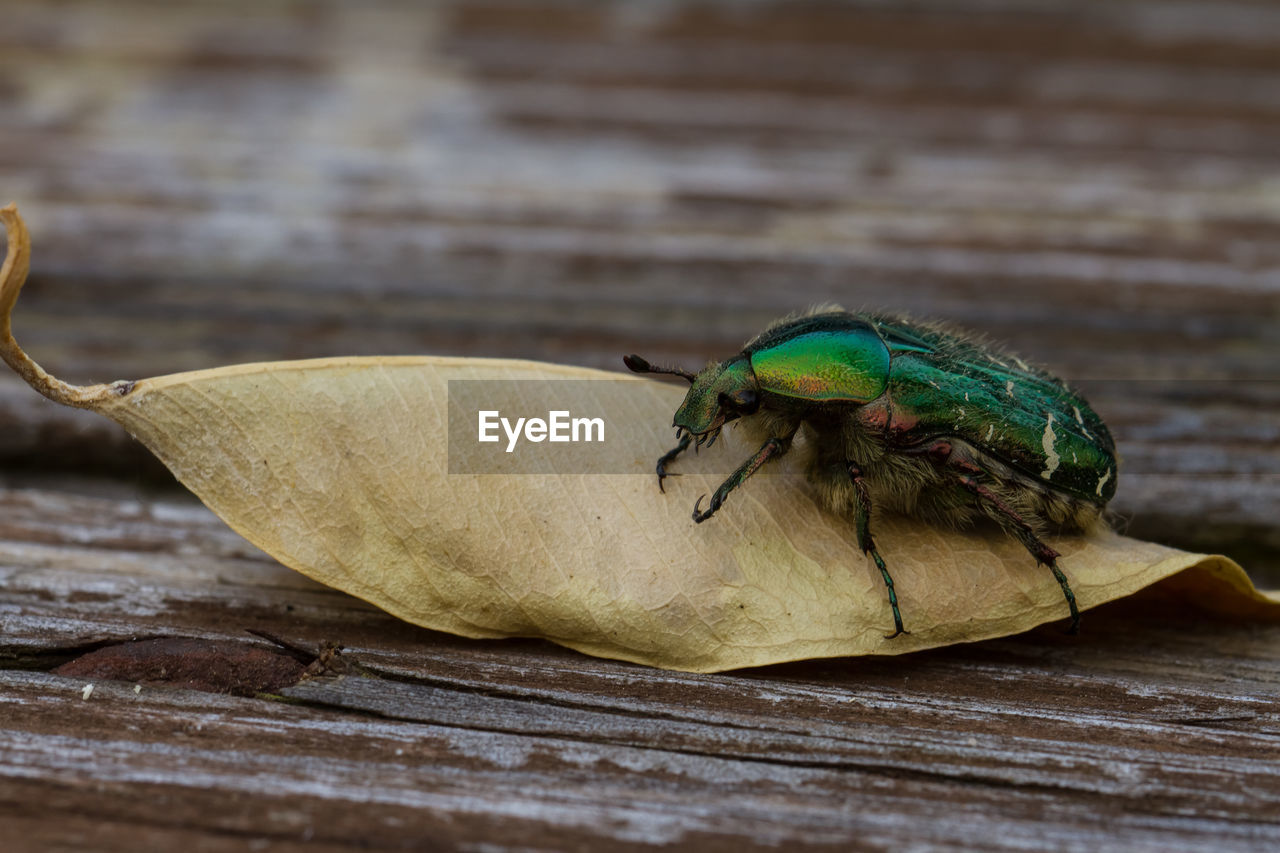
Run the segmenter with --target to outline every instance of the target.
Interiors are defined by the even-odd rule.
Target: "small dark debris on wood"
[[[153,686],[164,686],[241,696],[275,693],[309,678],[368,674],[355,660],[342,654],[342,644],[323,640],[314,652],[264,631],[249,628],[247,632],[272,643],[276,649],[242,641],[189,638],[157,638],[109,644],[90,651],[52,669],[53,674],[79,678],[122,681]]]
[[[308,666],[292,655],[247,642],[182,638],[160,638],[113,644],[87,653],[54,669],[55,674],[77,678],[124,681],[147,685],[162,685],[209,692],[246,696],[275,691],[298,682],[308,673]]]

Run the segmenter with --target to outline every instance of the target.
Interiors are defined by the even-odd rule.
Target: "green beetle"
[[[887,587],[896,636],[905,632],[892,579],[869,528],[873,505],[941,524],[967,524],[984,517],[997,522],[1052,571],[1069,605],[1072,634],[1079,630],[1079,611],[1068,580],[1056,564],[1059,554],[1040,538],[1045,530],[1082,531],[1097,525],[1117,485],[1117,462],[1113,438],[1096,412],[1061,380],[1012,356],[944,327],[892,317],[826,308],[778,321],[748,343],[739,355],[694,374],[678,368],[655,367],[635,354],[623,359],[632,372],[682,375],[692,386],[674,418],[679,444],[656,463],[660,489],[669,464],[688,447],[713,443],[726,422],[739,421],[761,446],[717,488],[704,511],[699,497],[692,516],[698,524],[713,516],[730,493],[767,462],[788,452],[797,433],[803,433],[808,475],[832,510],[853,515],[859,547],[874,560]]]

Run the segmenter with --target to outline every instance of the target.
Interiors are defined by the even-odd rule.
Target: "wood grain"
[[[838,2],[386,0],[376,4],[8,0],[0,10],[0,203],[19,202],[36,241],[31,282],[14,320],[19,340],[50,371],[82,383],[250,361],[336,355],[431,353],[520,357],[617,368],[624,351],[691,366],[728,354],[773,317],[820,302],[899,310],[973,327],[1074,380],[1113,428],[1124,461],[1115,508],[1130,534],[1237,557],[1263,585],[1280,585],[1280,10],[1257,2]],[[904,658],[813,663],[721,676],[679,676],[581,657],[537,642],[471,643],[414,629],[279,567],[224,529],[121,432],[91,416],[47,405],[10,377],[0,381],[0,841],[6,850],[423,847],[506,849],[829,847],[953,849],[1267,849],[1278,842],[1275,628],[1219,624],[1153,599],[1098,610],[1077,640],[1050,632]],[[269,700],[103,680],[82,700],[83,680],[50,672],[89,651],[145,638],[187,637],[229,656],[270,645],[243,631],[262,629],[308,648],[337,640],[368,674],[313,677]]]

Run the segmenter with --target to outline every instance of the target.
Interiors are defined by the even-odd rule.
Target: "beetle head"
[[[697,375],[683,402],[674,415],[673,424],[680,432],[697,436],[699,446],[705,441],[713,441],[726,422],[755,412],[759,406],[759,388],[748,358],[741,356],[726,362],[711,364]]]

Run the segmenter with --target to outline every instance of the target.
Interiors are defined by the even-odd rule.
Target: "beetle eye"
[[[721,405],[734,410],[743,415],[753,414],[758,409],[759,403],[758,396],[753,389],[742,389],[729,394],[721,394]]]

